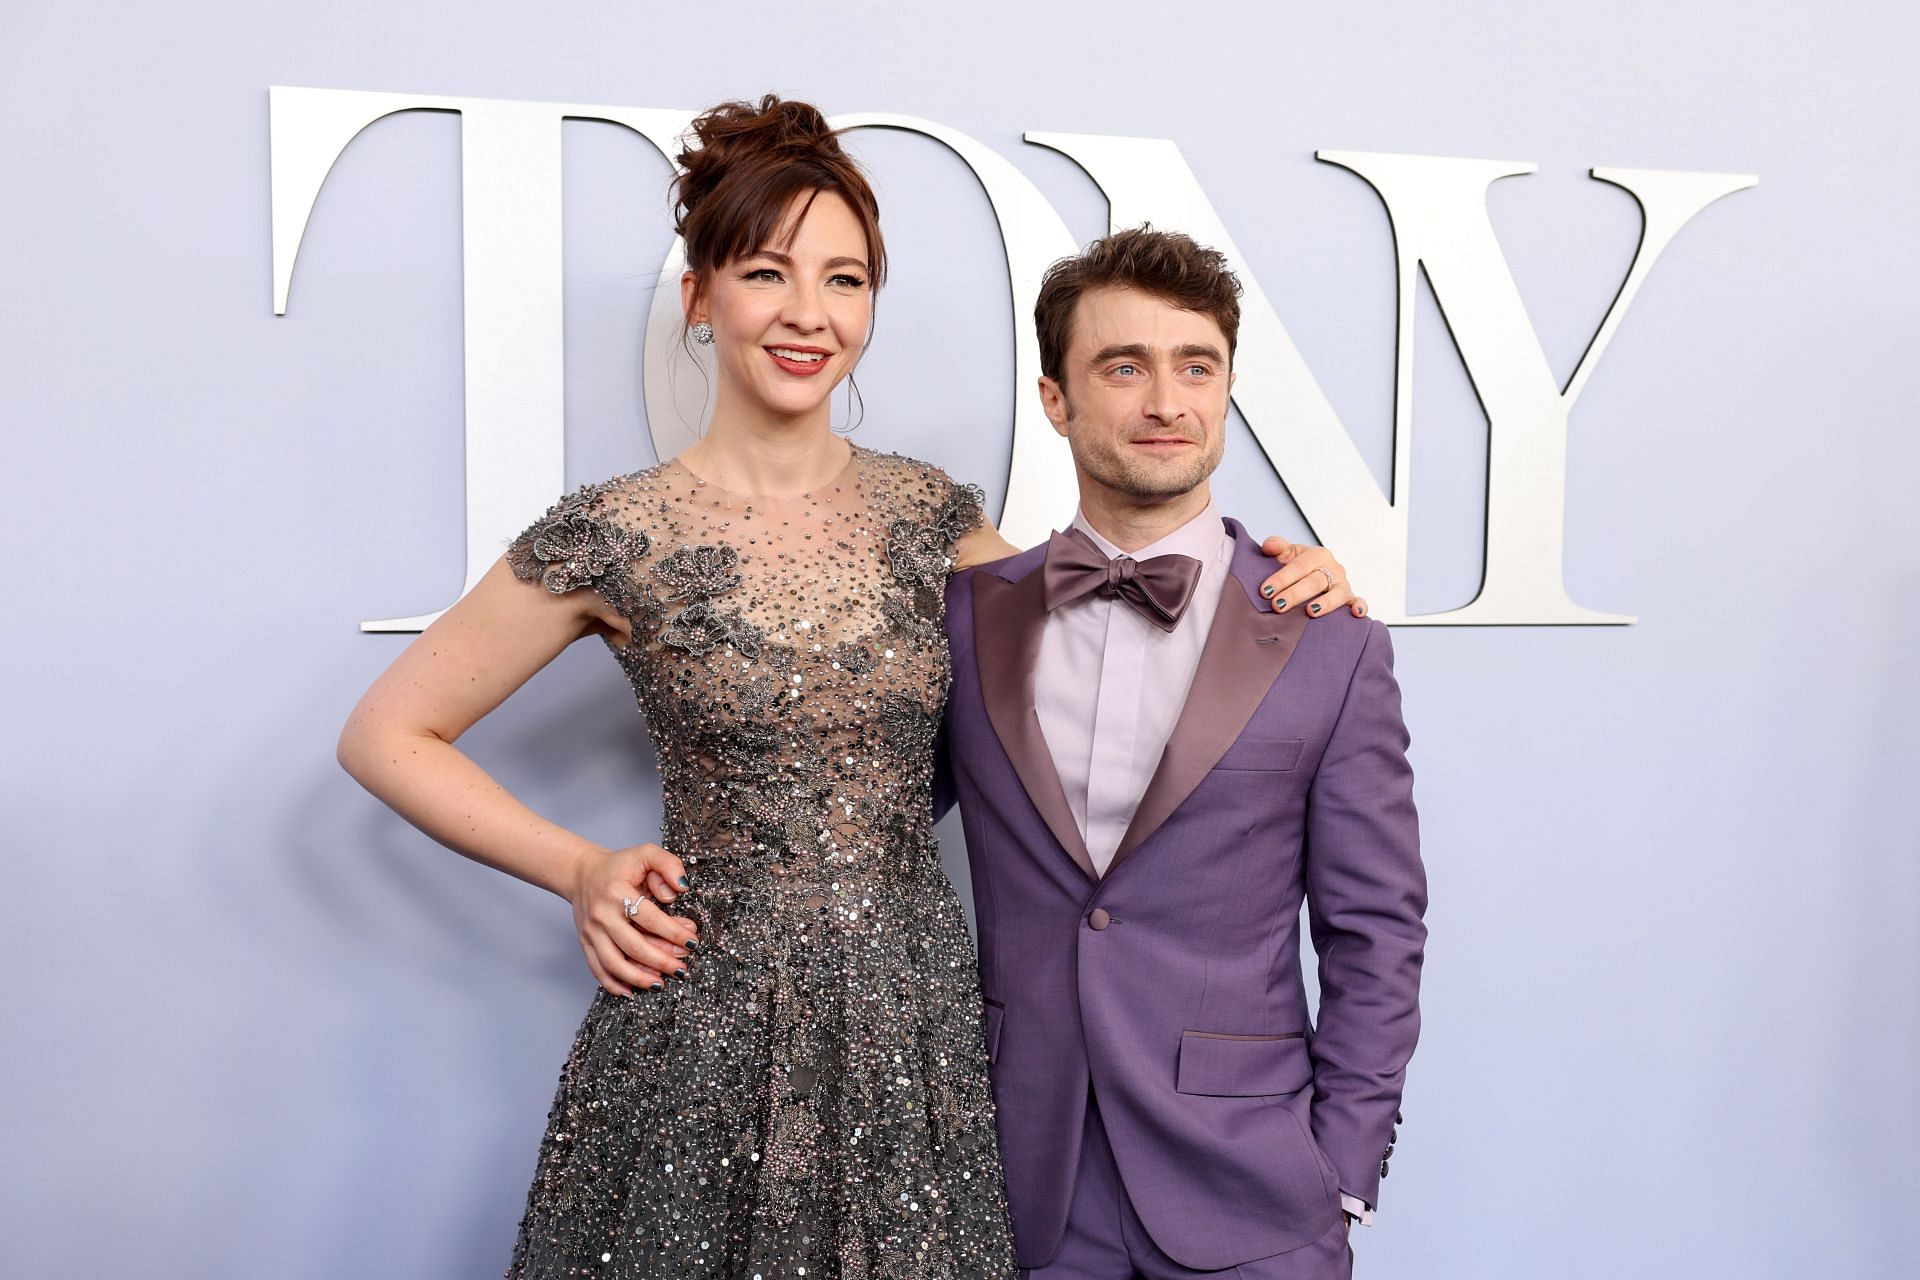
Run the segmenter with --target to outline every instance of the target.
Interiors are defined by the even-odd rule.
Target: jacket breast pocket
[[[1283,739],[1242,737],[1231,746],[1214,766],[1216,770],[1259,772],[1287,772],[1296,770],[1306,745],[1304,739]]]
[[[1243,1097],[1293,1094],[1312,1082],[1312,1065],[1303,1034],[1295,1033],[1282,1036],[1237,1035],[1189,1030],[1182,1033],[1175,1091],[1188,1094]]]

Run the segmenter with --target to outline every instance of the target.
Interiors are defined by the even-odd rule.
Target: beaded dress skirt
[[[982,519],[979,495],[930,466],[857,448],[837,481],[809,495],[771,499],[729,494],[674,462],[574,492],[510,546],[513,572],[556,593],[593,588],[632,623],[632,641],[613,650],[651,727],[664,794],[663,844],[686,862],[691,886],[674,909],[699,923],[701,944],[685,978],[629,997],[595,996],[564,1067],[508,1276],[736,1280],[951,1280],[1016,1276],[995,1139],[974,954],[932,834],[933,745],[950,678],[941,602],[954,542]]]

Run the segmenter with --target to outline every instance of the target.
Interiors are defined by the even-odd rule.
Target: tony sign
[[[1567,384],[1555,380],[1493,231],[1484,197],[1494,180],[1534,172],[1533,163],[1342,151],[1315,154],[1365,180],[1384,202],[1392,228],[1398,280],[1396,381],[1391,486],[1383,492],[1175,143],[1158,139],[1034,132],[1024,140],[1070,157],[1107,195],[1113,228],[1143,223],[1184,231],[1229,255],[1245,284],[1234,402],[1319,539],[1335,548],[1383,622],[1420,625],[1625,624],[1633,618],[1586,609],[1568,598],[1562,579],[1568,418],[1646,277],[1678,232],[1709,203],[1757,183],[1753,175],[1596,168],[1591,177],[1629,191],[1643,212],[1641,241],[1617,293]],[[693,111],[304,88],[273,88],[270,94],[274,309],[284,315],[296,257],[317,195],[337,157],[368,124],[401,111],[455,111],[462,117],[467,588],[495,561],[503,544],[560,494],[564,484],[560,131],[564,119],[606,120],[635,130],[671,159]],[[1485,570],[1478,596],[1458,609],[1412,616],[1406,614],[1415,286],[1423,269],[1489,422]],[[936,122],[890,113],[837,116],[836,127],[907,130],[941,142],[967,164],[987,194],[1001,230],[1012,293],[1018,387],[1031,388],[1040,374],[1031,311],[1046,266],[1079,249],[1060,216],[1023,172],[974,138]],[[1011,469],[1000,527],[1016,545],[1039,542],[1076,493],[1071,457],[1030,394],[1015,396]],[[660,458],[675,455],[692,438],[673,402],[667,363],[686,358],[678,342],[680,245],[663,265],[645,346],[648,419]],[[438,614],[362,622],[368,631],[419,631]]]

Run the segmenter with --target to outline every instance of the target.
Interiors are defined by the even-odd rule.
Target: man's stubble
[[[1211,447],[1206,449],[1204,439],[1195,442],[1203,445],[1204,452],[1181,459],[1162,460],[1158,463],[1127,454],[1123,445],[1116,447],[1109,436],[1099,432],[1083,433],[1075,430],[1075,419],[1069,402],[1067,423],[1069,443],[1078,466],[1101,485],[1128,497],[1147,502],[1166,501],[1190,493],[1212,475],[1224,455],[1224,431],[1216,434]]]

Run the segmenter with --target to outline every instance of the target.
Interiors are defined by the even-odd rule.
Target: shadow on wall
[[[302,1026],[311,1043],[278,1048],[328,1060],[312,1076],[327,1082],[327,1097],[262,1096],[260,1122],[234,1134],[225,1154],[244,1177],[304,1167],[317,1184],[300,1188],[299,1226],[376,1222],[368,1250],[392,1247],[401,1258],[416,1251],[434,1275],[495,1275],[506,1263],[552,1087],[573,1030],[594,990],[563,901],[441,849],[360,789],[331,759],[332,731],[323,731],[311,745],[312,763],[263,820],[273,825],[263,841],[209,840],[211,882],[232,887],[236,953],[272,957],[265,979],[243,989],[260,1016],[235,1020],[231,1049],[245,1054],[248,1026]],[[658,838],[659,783],[645,729],[618,674],[595,645],[577,646],[459,742],[507,789],[559,823],[610,845]],[[287,718],[305,725],[338,724],[351,701],[328,706],[340,684],[325,682]],[[389,1203],[382,1193],[423,1165],[433,1170],[429,1205]],[[313,1000],[306,1015],[289,1018],[281,1003]],[[323,1143],[324,1159],[302,1159],[307,1143]],[[438,1208],[446,1220],[420,1219],[421,1208]],[[279,735],[251,750],[283,750]]]
[[[1819,1176],[1831,1188],[1910,1186],[1912,1171],[1906,1144],[1887,1136],[1920,1132],[1920,1103],[1912,1085],[1920,1064],[1920,1045],[1909,1030],[1904,1052],[1888,1052],[1889,1029],[1913,1026],[1913,1010],[1920,1005],[1912,977],[1920,971],[1920,933],[1912,926],[1920,907],[1920,804],[1914,796],[1920,761],[1915,729],[1920,716],[1911,637],[1920,633],[1920,571],[1911,569],[1874,588],[1856,634],[1864,642],[1857,656],[1871,703],[1846,717],[1862,731],[1852,757],[1869,763],[1847,793],[1851,819],[1829,852],[1810,850],[1809,868],[1817,875],[1828,858],[1857,859],[1861,873],[1836,877],[1844,892],[1834,907],[1836,919],[1810,929],[1816,938],[1853,935],[1857,943],[1846,948],[1837,1006],[1841,1032],[1821,1056],[1807,1092],[1816,1100],[1819,1132],[1831,1136]],[[1911,1233],[1864,1234],[1862,1247],[1876,1251],[1874,1275],[1916,1274]],[[1865,1167],[1848,1152],[1873,1152]],[[1826,1087],[1823,1082],[1847,1080],[1847,1088]]]

